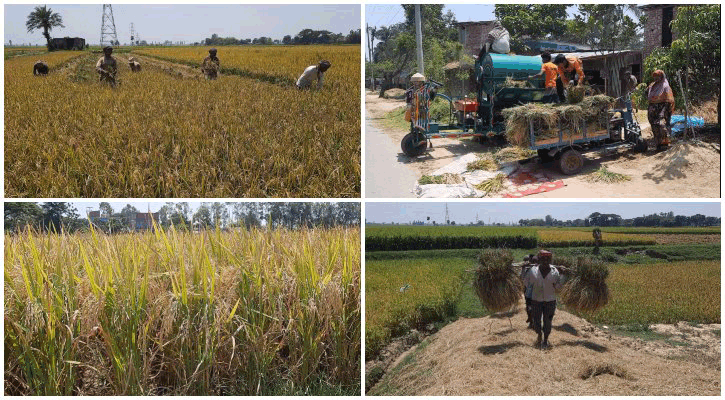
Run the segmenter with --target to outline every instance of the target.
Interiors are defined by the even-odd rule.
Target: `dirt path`
[[[164,72],[176,77],[186,79],[202,79],[203,77],[201,71],[197,68],[186,65],[159,60],[154,58],[135,54],[127,54],[123,60],[127,66],[127,63],[128,56],[133,56],[142,66],[143,69],[148,67],[160,69]]]
[[[534,348],[535,332],[527,329],[523,310],[509,317],[462,319],[448,325],[399,358],[395,367],[367,394],[408,395],[676,395],[720,395],[720,324],[693,327],[684,322],[674,325],[654,325],[649,328],[656,332],[671,335],[671,343],[616,336],[562,310],[557,310],[550,340],[553,347],[547,351]]]
[[[536,165],[534,171],[541,170],[553,180],[563,180],[566,186],[560,189],[533,195],[537,197],[572,198],[594,197],[598,198],[613,197],[677,198],[691,197],[698,198],[720,198],[720,145],[679,144],[667,151],[657,154],[652,150],[644,154],[635,154],[628,148],[585,152],[585,167],[577,176],[562,175],[554,163]],[[431,150],[421,157],[411,159],[403,155],[398,146],[399,159],[405,161],[417,171],[418,177],[432,172],[446,165],[459,156],[472,152],[482,152],[487,148],[470,140],[446,139],[435,139]],[[387,112],[405,105],[403,100],[379,98],[376,93],[366,92],[366,110],[373,125],[381,129],[391,137],[393,143],[398,144],[407,131],[384,128],[379,122]],[[631,181],[615,184],[595,183],[587,181],[585,175],[605,165],[611,171],[631,176]],[[644,138],[651,138],[651,131],[640,117]],[[366,175],[372,172],[366,165]]]

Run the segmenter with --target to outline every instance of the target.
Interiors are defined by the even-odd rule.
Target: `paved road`
[[[365,176],[365,198],[411,198],[416,196],[411,192],[417,180],[417,175],[415,170],[398,161],[401,152],[399,143],[394,143],[392,139],[379,129],[372,125],[366,113],[365,150]]]

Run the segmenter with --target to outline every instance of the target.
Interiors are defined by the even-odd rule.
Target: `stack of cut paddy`
[[[519,302],[523,289],[521,280],[512,265],[513,261],[513,256],[510,251],[502,249],[484,249],[479,255],[478,262],[478,266],[475,271],[474,284],[474,288],[479,299],[484,307],[493,312],[499,312],[508,310]]]
[[[608,303],[609,297],[609,291],[606,281],[608,274],[608,269],[604,263],[587,257],[578,257],[575,261],[564,266],[561,270],[568,278],[560,293],[560,299],[568,308],[579,311],[595,311],[603,307]],[[568,264],[560,260],[556,260],[564,264]]]
[[[532,121],[535,128],[538,133],[537,138],[558,137],[558,117],[556,108],[549,104],[528,103],[524,105],[503,109],[501,112],[506,121],[506,127],[505,134],[509,143],[522,147],[528,147],[531,145],[529,131],[529,121]]]
[[[615,102],[614,98],[605,95],[585,96],[580,103],[559,105],[532,103],[501,110],[501,113],[505,120],[506,129],[505,134],[510,144],[527,148],[531,145],[529,131],[529,121],[533,123],[536,140],[555,138],[559,137],[559,124],[570,135],[580,133],[582,121],[586,121],[587,126],[596,126],[598,130],[606,126],[606,121],[608,117],[608,111]]]
[[[591,94],[592,90],[590,86],[586,85],[579,85],[577,86],[569,87],[567,90],[567,100],[569,104],[575,104],[580,103],[584,99],[587,94]]]

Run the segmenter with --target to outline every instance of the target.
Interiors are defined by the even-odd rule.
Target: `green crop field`
[[[709,323],[720,321],[720,243],[690,244],[607,246],[601,248],[599,258],[609,264],[610,274],[608,281],[611,293],[610,303],[597,313],[581,314],[593,323],[616,325],[667,323],[682,321]],[[489,314],[478,301],[471,286],[472,275],[469,271],[475,268],[478,249],[461,248],[399,251],[366,251],[366,358],[371,359],[395,337],[430,323],[455,319],[459,316],[474,317]],[[555,256],[568,256],[593,253],[591,247],[565,247],[554,249]],[[541,229],[538,233],[549,232],[574,236],[581,234],[592,235],[586,231]],[[513,249],[515,259],[520,260],[526,254],[535,253],[537,248]],[[367,229],[366,240],[378,233],[378,229]],[[395,227],[388,232],[405,233],[403,227]],[[415,228],[409,232],[419,233],[427,230]],[[433,232],[456,232],[451,228]],[[474,228],[481,232],[486,229]]]

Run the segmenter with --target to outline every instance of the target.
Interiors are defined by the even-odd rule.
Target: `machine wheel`
[[[404,154],[410,157],[416,157],[422,154],[426,151],[427,147],[427,141],[419,133],[415,132],[411,132],[404,136],[401,142],[401,147]]]
[[[564,152],[561,156],[559,163],[560,168],[562,172],[566,175],[572,175],[578,173],[582,168],[584,163],[584,159],[580,153],[573,149],[569,149]]]
[[[537,152],[539,158],[542,164],[543,163],[547,163],[555,160],[553,157],[549,156],[548,151],[547,149],[538,149]]]
[[[642,153],[646,152],[648,150],[648,146],[646,141],[643,137],[638,137],[635,144],[634,149],[635,152]]]

